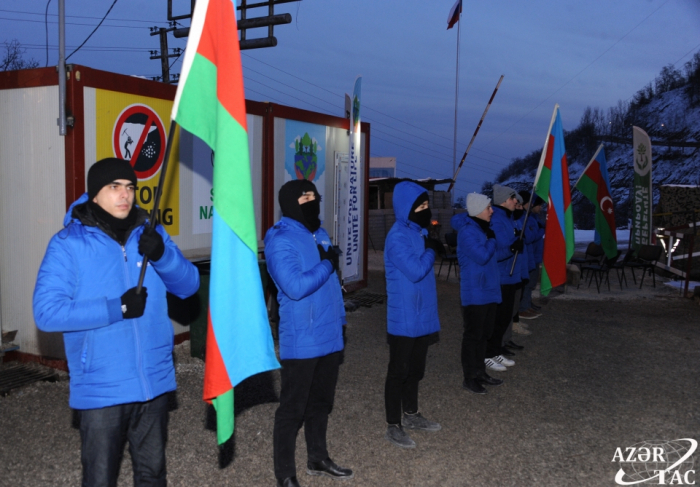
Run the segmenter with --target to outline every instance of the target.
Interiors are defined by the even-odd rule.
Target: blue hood
[[[415,183],[408,181],[404,181],[397,184],[394,189],[393,196],[393,202],[394,212],[398,221],[407,224],[410,210],[417,198],[423,193],[427,193],[426,189]]]
[[[88,201],[88,195],[86,191],[74,202],[70,206],[64,218],[64,227],[67,227],[73,219],[72,215],[74,207],[78,205],[82,204]]]

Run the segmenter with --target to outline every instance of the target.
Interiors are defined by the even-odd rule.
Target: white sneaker
[[[492,359],[490,358],[486,358],[484,362],[485,362],[486,368],[493,371],[506,371],[507,369],[504,365],[500,365],[502,364],[496,362]]]
[[[501,355],[499,355],[492,358],[493,361],[504,366],[509,367],[515,365],[514,361],[505,357]]]

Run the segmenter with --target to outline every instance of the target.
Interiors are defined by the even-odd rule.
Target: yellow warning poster
[[[134,169],[138,178],[138,187],[136,193],[136,204],[150,212],[153,207],[155,193],[164,159],[173,101],[137,95],[96,89],[96,144],[97,160],[107,157],[117,157],[129,161]],[[177,131],[172,146],[163,190],[159,207],[159,220],[170,236],[179,235],[180,216],[179,201],[179,162],[178,146],[179,131]]]

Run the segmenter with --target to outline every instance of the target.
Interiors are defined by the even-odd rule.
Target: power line
[[[167,22],[152,20],[127,19],[123,18],[114,18],[109,21],[119,21],[136,22],[140,22],[150,24],[156,23],[167,24]],[[33,12],[10,10],[4,9],[0,9],[0,12],[25,14],[32,15],[42,15],[42,14]],[[66,19],[67,18],[90,19],[97,20],[102,17],[81,16],[77,15],[66,15]],[[58,17],[58,14],[46,14],[49,16]],[[89,25],[87,24],[79,24],[82,25]],[[15,20],[14,18],[9,20]],[[46,4],[50,3],[51,0]]]
[[[67,56],[65,60],[67,61],[70,57],[83,47],[85,44],[96,31],[102,24],[118,0],[114,0],[105,15],[102,19],[89,35],[87,37],[80,46]]]
[[[242,54],[246,57],[278,71],[288,76],[292,77],[317,88],[326,92],[336,97],[344,98],[345,97],[293,74],[283,70],[275,66],[255,58],[246,54]],[[423,128],[409,123],[405,121],[370,107],[363,103],[363,108],[404,124],[425,132],[431,135],[445,139],[451,142],[452,139],[435,133]],[[434,142],[432,141],[419,136],[394,128],[394,130],[416,137],[429,142]],[[475,151],[486,153],[495,157],[506,159],[505,157],[475,148]],[[383,123],[366,117],[365,119],[377,123]],[[293,89],[296,89],[284,83],[278,82]],[[445,146],[440,146],[451,151],[452,149]],[[263,76],[273,79],[259,72],[255,71]],[[387,124],[383,124],[389,127],[392,127]],[[245,68],[251,70],[253,68]]]
[[[415,139],[419,139],[431,143],[436,148],[441,148],[446,150],[450,150],[449,148],[426,138],[398,129],[385,123],[369,117],[365,117],[364,119],[371,123],[387,127],[400,133],[408,135]],[[246,71],[251,71],[273,81],[291,89],[305,94],[330,105],[335,106],[332,102],[329,102],[317,96],[286,84],[251,68],[246,68]],[[375,128],[375,130],[380,132],[388,136],[396,138],[403,141],[428,150],[432,150],[413,141],[406,140],[396,135],[381,131]],[[289,96],[294,96],[272,87],[252,78],[248,78],[252,81],[259,83],[264,86],[273,90]],[[493,161],[474,155],[473,154],[472,159],[476,158],[477,159],[486,161],[495,164],[499,164],[495,161]],[[470,162],[470,166],[491,169],[473,162]],[[303,81],[304,80],[289,73],[285,73]],[[306,102],[310,105],[316,108],[321,108],[316,105]],[[451,162],[446,159],[442,158],[443,161]],[[324,88],[319,88],[332,93]],[[312,83],[308,83],[313,86],[317,86]],[[293,98],[300,99],[295,97]]]
[[[16,22],[44,23],[44,21],[37,20],[21,19],[8,18],[4,17],[0,17],[0,20],[6,20]],[[144,29],[143,26],[117,25],[111,24],[106,24],[102,27],[124,28],[131,29]],[[66,22],[65,25],[87,26],[91,27],[95,24],[71,22]],[[47,22],[53,24],[57,24],[58,21]]]

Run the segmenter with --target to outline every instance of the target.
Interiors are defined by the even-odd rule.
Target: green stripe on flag
[[[178,123],[188,131],[196,135],[215,150],[214,175],[214,204],[221,217],[236,234],[253,252],[257,254],[257,237],[254,218],[250,217],[254,214],[247,132],[223,107],[216,96],[217,70],[215,65],[198,53],[195,57],[184,88],[176,116]],[[236,182],[236,188],[232,191],[218,191],[217,184],[227,183]]]
[[[230,389],[229,391],[213,399],[212,403],[216,411],[217,429],[217,443],[220,445],[228,440],[232,436],[234,429],[234,390]]]
[[[535,194],[544,200],[544,202],[549,202],[549,193],[551,177],[551,169],[543,166],[539,177],[535,184]]]

